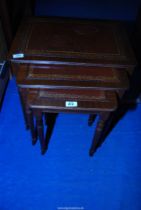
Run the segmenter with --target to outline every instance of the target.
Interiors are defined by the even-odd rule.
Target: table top
[[[82,89],[86,88],[89,89],[118,90],[122,89],[123,90],[127,90],[129,86],[128,76],[126,71],[121,70],[108,67],[90,67],[78,66],[74,66],[58,65],[60,66],[52,65],[24,64],[20,64],[20,67],[16,74],[15,72],[17,82],[20,87],[41,88],[57,88],[61,87],[65,89],[71,88],[72,87],[76,89]]]
[[[70,90],[70,89],[66,90],[62,89],[42,89],[38,90],[32,90],[28,91],[27,101],[30,108],[39,109],[49,112],[49,109],[52,113],[53,111],[62,112],[72,112],[91,113],[105,111],[115,111],[117,108],[117,100],[116,95],[115,93],[111,91],[93,90],[86,90],[88,89],[82,90],[78,90],[74,89]]]
[[[19,29],[13,43],[10,51],[9,56],[12,62],[25,63],[55,64],[78,65],[103,66],[126,67],[132,67],[136,65],[136,61],[129,42],[121,22],[116,21],[86,20],[71,19],[61,18],[35,18],[29,18],[24,20]]]

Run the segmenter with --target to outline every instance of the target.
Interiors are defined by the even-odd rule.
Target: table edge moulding
[[[25,120],[26,128],[31,130],[32,142],[34,146],[39,138],[41,149],[41,153],[44,154],[48,147],[49,140],[44,137],[44,128],[48,133],[48,128],[46,129],[45,121],[49,121],[49,114],[53,117],[55,113],[65,112],[66,113],[85,113],[89,114],[88,124],[90,125],[94,122],[95,116],[99,116],[93,138],[89,153],[91,157],[102,142],[103,137],[109,128],[110,122],[116,111],[120,106],[126,92],[130,86],[130,79],[136,65],[136,61],[122,22],[118,21],[77,19],[46,17],[43,18],[35,17],[24,19],[19,28],[13,42],[8,56],[13,74],[16,79],[17,84],[23,110]]]

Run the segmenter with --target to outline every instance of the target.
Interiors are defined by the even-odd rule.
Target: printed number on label
[[[16,58],[23,58],[24,56],[24,54],[22,53],[18,53],[20,54],[13,54],[13,58],[15,59]]]
[[[65,104],[66,107],[77,107],[78,105],[77,101],[66,101]]]

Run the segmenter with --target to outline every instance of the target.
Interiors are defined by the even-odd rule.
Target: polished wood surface
[[[117,107],[117,102],[116,95],[114,92],[110,91],[90,90],[81,90],[71,89],[73,90],[56,89],[50,90],[52,89],[47,89],[43,90],[39,90],[35,91],[36,90],[31,90],[28,92],[29,96],[30,99],[27,99],[29,102],[32,101],[30,106],[34,108],[38,107],[44,111],[44,106],[46,110],[48,107],[48,113],[51,109],[51,113],[54,110],[58,112],[75,112],[88,113],[92,113],[96,111],[114,111]],[[66,101],[74,101],[78,102],[76,107],[68,107],[65,105]]]
[[[63,88],[67,88],[74,87],[74,85],[76,89],[80,89],[85,87],[91,89],[124,89],[124,90],[128,89],[129,85],[128,79],[126,71],[121,71],[118,69],[106,67],[88,67],[80,66],[52,65],[44,65],[20,64],[19,71],[17,67],[17,72],[15,72],[17,80],[17,84],[18,83],[20,87],[27,87],[38,86],[46,88],[58,87],[63,86]]]
[[[45,140],[44,134],[45,124],[43,118],[46,118],[48,113],[58,113],[62,112],[77,113],[86,113],[90,114],[88,124],[92,125],[96,115],[99,115],[99,120],[97,124],[95,133],[90,150],[90,156],[94,153],[102,141],[102,137],[109,124],[109,118],[116,110],[126,91],[129,87],[129,79],[136,64],[135,58],[121,23],[116,21],[94,21],[59,18],[30,18],[24,20],[18,31],[9,53],[9,57],[11,64],[13,74],[16,78],[24,114],[25,118],[26,126],[30,129],[32,137],[32,142],[34,145],[39,137],[42,155],[47,148],[49,140]],[[70,107],[66,106],[66,102],[75,102],[75,106]]]
[[[15,41],[13,43],[10,55],[17,53],[23,53],[25,57],[20,59],[15,59],[14,62],[33,62],[37,63],[37,61],[42,63],[59,62],[70,62],[86,64],[97,66],[98,65],[103,65],[121,67],[127,67],[134,66],[136,62],[126,36],[123,29],[121,23],[114,21],[88,21],[84,20],[45,18],[32,18],[24,21],[19,30],[18,31]]]
[[[46,134],[45,134],[48,130],[45,133],[46,126],[43,122],[43,118],[46,113],[60,112],[75,113],[92,113],[96,115],[99,115],[99,119],[96,128],[91,147],[89,153],[91,157],[96,150],[101,141],[102,141],[103,133],[107,127],[107,121],[111,114],[116,110],[118,106],[116,94],[111,91],[89,90],[80,90],[72,89],[74,90],[55,89],[52,90],[50,89],[39,90],[29,90],[27,99],[26,108],[26,113],[28,117],[28,122],[32,137],[32,144],[34,145],[37,141],[37,134],[40,141],[41,149],[41,153],[44,154],[48,147],[48,139]],[[77,107],[66,107],[66,101],[72,101],[70,100],[77,101]],[[36,128],[34,125],[34,116],[36,120]],[[37,132],[35,131],[37,127]]]

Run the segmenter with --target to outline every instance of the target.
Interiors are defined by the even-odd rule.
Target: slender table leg
[[[39,138],[41,149],[41,154],[44,154],[46,150],[45,144],[44,133],[43,118],[42,120],[43,115],[42,117],[42,111],[40,111],[36,110],[35,113],[36,120],[37,130]]]
[[[102,138],[104,133],[107,128],[106,127],[106,123],[108,119],[110,116],[110,112],[103,112],[105,113],[101,113],[99,116],[99,120],[98,120],[94,136],[93,138],[91,147],[89,151],[89,155],[92,156],[93,156],[94,152],[95,152],[99,145],[100,143],[101,145]]]
[[[56,114],[52,113],[44,113],[45,121],[45,123],[47,126],[50,125],[50,121],[51,123],[53,116]]]
[[[32,145],[35,145],[37,141],[37,130],[35,126],[34,125],[34,120],[32,110],[29,108],[26,109],[26,114],[28,123],[32,138]]]
[[[45,119],[45,123],[48,127],[48,114],[46,113],[44,115]]]
[[[29,129],[28,118],[27,120],[26,111],[26,101],[27,93],[26,89],[22,90],[23,89],[19,88],[19,94],[21,102],[23,113],[26,127],[26,129]]]
[[[88,124],[90,126],[92,126],[93,122],[95,121],[96,115],[97,114],[91,114],[89,115]]]
[[[48,145],[50,141],[51,136],[53,132],[54,127],[56,120],[58,114],[54,113],[45,113],[45,114],[47,117],[47,122],[46,120],[47,124],[47,129],[45,139],[45,146],[47,150],[48,146]]]
[[[118,90],[117,92],[118,96],[120,99],[121,102],[122,100],[122,99],[125,93],[125,90]]]

